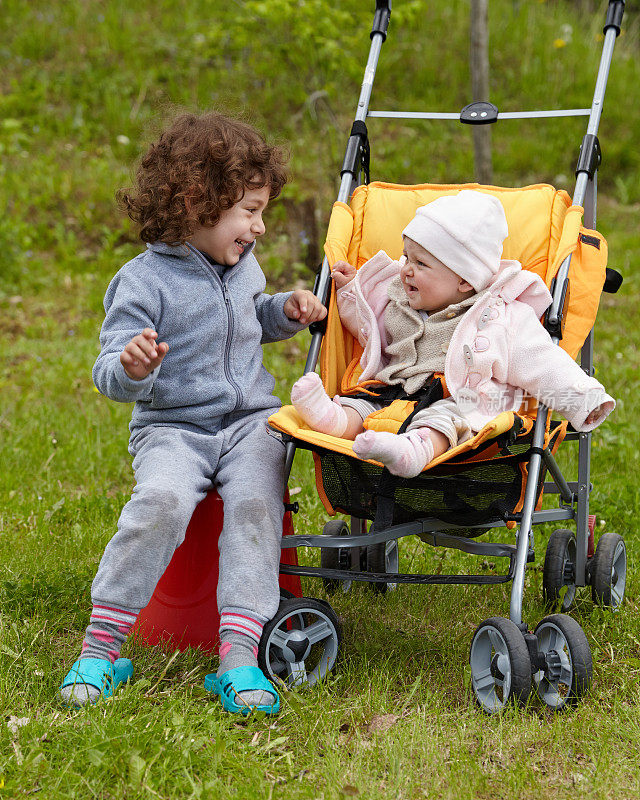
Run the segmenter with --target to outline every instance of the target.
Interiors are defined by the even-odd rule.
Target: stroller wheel
[[[590,571],[593,601],[603,606],[617,611],[623,601],[625,592],[627,563],[626,547],[621,535],[609,532],[602,535],[598,541],[595,553],[590,563]]]
[[[320,563],[322,568],[327,569],[335,569],[348,570],[352,568],[351,552],[352,548],[331,548],[327,547],[320,550]],[[330,520],[323,527],[323,535],[330,536],[349,536],[350,533],[348,525],[342,520]],[[325,590],[328,594],[334,594],[341,586],[345,593],[351,589],[352,585],[352,581],[323,578],[323,583]]]
[[[553,608],[560,604],[561,611],[567,611],[573,604],[576,593],[575,577],[576,555],[576,540],[574,535],[570,530],[560,529],[552,533],[547,546],[544,563],[543,578],[543,591],[545,603],[549,608]]]
[[[370,545],[366,547],[367,572],[399,573],[399,557],[398,540],[394,539],[382,543]],[[384,593],[388,590],[394,591],[397,587],[397,583],[370,583],[375,592]]]
[[[494,617],[482,622],[475,631],[470,649],[470,661],[472,680],[472,686],[476,702],[488,714],[498,713],[509,704],[524,705],[531,691],[531,662],[527,644],[521,631],[516,624],[506,618]]]
[[[539,655],[545,660],[545,667],[533,675],[536,690],[542,701],[549,708],[558,711],[577,703],[589,688],[592,676],[592,656],[586,636],[578,623],[566,614],[555,614],[545,618],[539,623],[534,632],[538,642]]]
[[[281,680],[291,687],[308,683],[312,685],[327,675],[335,664],[341,639],[341,630],[337,616],[328,603],[311,598],[282,599],[278,612],[264,627],[258,650],[258,665],[268,677],[277,681]]]

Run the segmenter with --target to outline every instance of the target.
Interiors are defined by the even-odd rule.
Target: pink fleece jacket
[[[615,407],[615,402],[595,379],[586,375],[579,365],[551,339],[539,320],[552,298],[545,284],[537,274],[522,269],[519,262],[503,260],[497,274],[487,290],[479,293],[477,302],[462,317],[452,336],[445,359],[445,380],[450,393],[474,430],[479,430],[502,411],[518,411],[526,395],[534,397],[569,420],[575,429],[584,432],[597,427]],[[387,293],[388,285],[400,272],[401,262],[393,261],[382,249],[358,270],[356,277],[337,292],[337,303],[342,323],[363,346],[361,381],[373,379],[386,364],[385,350],[387,339],[383,314],[389,299]],[[586,425],[588,415],[602,404],[601,412],[593,423]]]

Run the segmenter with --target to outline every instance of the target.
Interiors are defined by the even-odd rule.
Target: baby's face
[[[452,304],[460,302],[473,291],[472,286],[457,275],[434,256],[411,239],[404,237],[404,254],[406,260],[400,271],[401,280],[411,308],[432,313],[442,310]]]

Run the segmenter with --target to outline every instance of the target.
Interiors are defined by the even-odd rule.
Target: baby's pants
[[[449,397],[435,402],[426,408],[418,411],[407,427],[406,433],[426,426],[444,434],[450,442],[450,448],[471,438],[472,432],[468,422],[458,408],[454,400]],[[353,408],[365,419],[368,415],[382,409],[386,405],[358,398],[345,397],[340,397],[340,404]]]
[[[209,489],[216,488],[224,503],[224,523],[219,541],[220,559],[217,597],[219,609],[245,610],[265,621],[273,617],[279,606],[278,581],[283,514],[285,447],[279,439],[267,432],[266,420],[270,412],[262,411],[243,416],[216,434],[198,433],[180,428],[149,426],[136,435],[130,445],[136,482],[131,498],[120,514],[117,532],[106,547],[92,586],[92,604],[131,610],[134,614],[147,605],[176,548],[181,544],[194,509]]]

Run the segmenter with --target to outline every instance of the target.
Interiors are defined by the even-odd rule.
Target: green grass
[[[336,11],[324,0],[167,4],[7,2],[0,4],[0,117],[0,583],[0,797],[87,798],[339,798],[630,797],[638,794],[640,650],[637,520],[640,507],[636,424],[639,383],[638,235],[638,19],[630,12],[616,50],[601,132],[604,155],[598,225],[609,241],[611,263],[626,276],[619,295],[603,297],[596,339],[598,376],[620,402],[613,416],[594,438],[592,510],[599,514],[598,533],[611,529],[625,535],[631,564],[625,607],[616,615],[600,610],[584,592],[574,615],[585,630],[594,658],[593,690],[574,712],[553,716],[535,703],[488,720],[473,706],[467,663],[472,634],[480,620],[509,613],[508,587],[405,587],[381,597],[360,586],[330,599],[343,623],[342,664],[320,688],[287,694],[278,720],[229,718],[199,687],[216,660],[199,652],[172,653],[128,643],[124,652],[135,660],[136,681],[111,702],[77,712],[61,707],[55,689],[77,653],[90,606],[89,584],[133,482],[126,446],[130,409],[98,396],[91,383],[104,290],[115,269],[139,250],[132,228],[117,214],[113,198],[169,106],[242,109],[273,136],[291,144],[293,177],[283,199],[270,210],[269,230],[259,252],[273,289],[309,281],[306,244],[312,217],[298,214],[304,201],[315,205],[315,223],[323,234],[366,57],[371,4],[343,0]],[[599,54],[597,38],[603,16],[588,2],[515,2],[491,2],[492,98],[504,110],[589,105]],[[397,1],[377,77],[372,108],[456,110],[468,101],[467,3],[428,4]],[[453,125],[372,122],[373,178],[397,181],[465,181],[473,178],[469,130]],[[543,124],[509,123],[494,130],[495,181],[509,186],[542,180],[569,185],[585,121]],[[326,518],[315,490],[310,456],[297,454],[289,487],[300,487],[296,533],[318,533]],[[265,357],[284,400],[303,365],[308,339],[306,335],[265,349]],[[422,571],[473,569],[473,558],[404,540],[400,567]],[[543,617],[540,570],[549,526],[538,536],[536,564],[527,573],[524,616],[532,626]],[[325,597],[319,583],[305,580],[305,594]],[[561,463],[569,468],[576,460],[570,447],[562,449]],[[303,558],[315,563],[319,553],[304,551]]]

